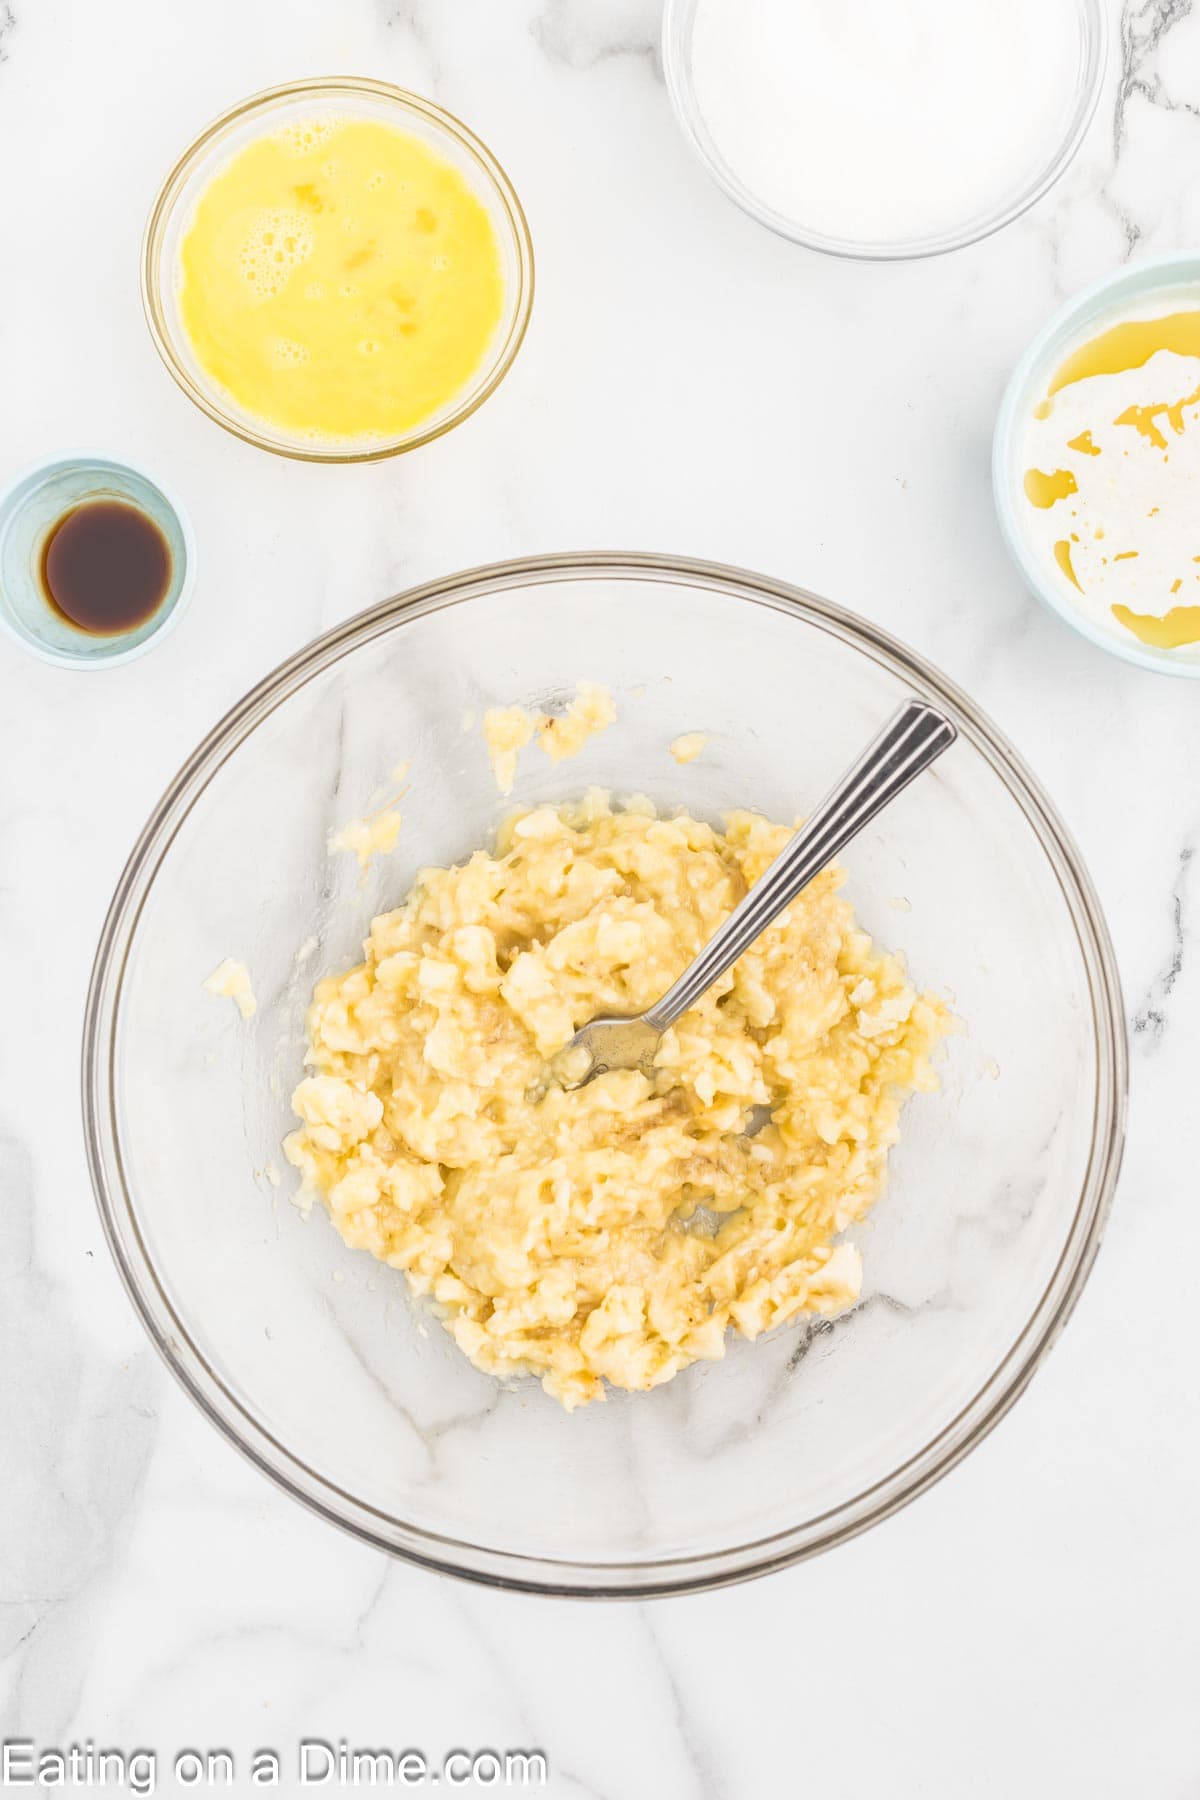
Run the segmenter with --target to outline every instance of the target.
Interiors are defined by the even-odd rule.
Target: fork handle
[[[953,742],[958,734],[952,722],[926,703],[910,699],[902,707],[814,811],[673,986],[643,1017],[660,1032],[675,1022],[740,957],[747,948],[864,827]]]

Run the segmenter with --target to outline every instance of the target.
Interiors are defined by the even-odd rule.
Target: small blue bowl
[[[162,482],[135,467],[86,451],[50,458],[24,471],[0,497],[0,627],[26,651],[51,665],[92,670],[129,662],[147,651],[174,627],[188,602],[195,582],[196,552],[192,529],[180,502]],[[152,615],[132,630],[107,636],[94,635],[72,626],[50,606],[41,587],[40,562],[47,534],[63,515],[79,504],[98,499],[121,499],[138,507],[159,525],[169,546],[172,572],[167,594]]]
[[[1113,315],[1154,295],[1168,302],[1174,293],[1190,290],[1189,303],[1200,308],[1200,253],[1192,250],[1137,262],[1093,283],[1064,305],[1030,344],[1008,383],[997,419],[993,444],[992,474],[995,505],[1005,542],[1028,587],[1049,609],[1094,645],[1146,670],[1200,679],[1200,651],[1193,647],[1192,654],[1158,649],[1097,625],[1074,605],[1065,583],[1044,565],[1025,533],[1022,443],[1034,407],[1044,394],[1046,383],[1065,355],[1089,334],[1089,329],[1112,321]]]

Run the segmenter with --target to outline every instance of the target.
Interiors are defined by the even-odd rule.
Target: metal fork
[[[553,1075],[564,1087],[576,1087],[610,1070],[637,1068],[649,1073],[662,1033],[679,1019],[853,838],[954,742],[957,732],[951,721],[925,702],[910,700],[904,705],[830,791],[707,944],[662,998],[639,1016],[598,1016],[580,1029],[554,1060]]]

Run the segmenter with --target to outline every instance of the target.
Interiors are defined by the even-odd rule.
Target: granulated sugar
[[[1036,178],[1066,136],[1075,106],[1082,33],[1075,0],[698,0],[692,42],[692,78],[696,102],[719,155],[759,203],[812,234],[857,242],[886,244],[937,238],[979,219]]]

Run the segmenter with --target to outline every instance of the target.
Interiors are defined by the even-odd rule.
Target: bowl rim
[[[491,396],[512,367],[523,342],[531,315],[535,286],[534,251],[527,217],[509,175],[488,146],[456,115],[416,92],[373,78],[343,75],[305,78],[263,89],[234,104],[208,123],[188,144],[163,179],[144,228],[140,259],[140,284],[144,316],[157,352],[176,384],[210,419],[242,441],[286,459],[327,464],[375,462],[410,451],[439,438],[472,415]],[[181,192],[196,163],[212,142],[232,125],[283,102],[307,96],[316,101],[335,99],[340,95],[364,95],[389,102],[407,115],[415,114],[447,133],[470,155],[505,214],[517,255],[517,282],[507,333],[479,385],[468,384],[458,405],[435,424],[416,427],[396,439],[368,446],[322,446],[270,436],[220,404],[216,391],[195,380],[177,357],[166,320],[166,303],[160,278],[162,241]]]
[[[363,1541],[420,1566],[500,1588],[577,1598],[634,1598],[704,1591],[784,1568],[850,1538],[900,1509],[956,1465],[1010,1409],[1059,1335],[1079,1298],[1097,1253],[1121,1164],[1127,1103],[1127,1043],[1118,970],[1098,899],[1072,839],[1041,787],[1006,740],[956,685],[880,628],[797,586],[725,565],[649,553],[600,552],[544,555],[492,564],[434,580],[368,608],[319,637],[269,673],[213,727],[174,778],[143,829],[120,878],[100,936],[87,998],[82,1043],[82,1107],[87,1159],[105,1236],[127,1292],[152,1342],[186,1392],[229,1442],[294,1498]],[[634,1561],[580,1562],[477,1545],[397,1521],[308,1467],[269,1431],[206,1362],[156,1279],[126,1177],[116,1116],[116,1048],[122,983],[141,914],[162,862],[190,809],[221,766],[276,707],[343,656],[413,619],[476,598],[494,597],[515,587],[598,579],[688,583],[798,618],[858,650],[950,713],[962,734],[1004,784],[1036,837],[1065,898],[1088,981],[1097,1053],[1091,1148],[1079,1199],[1054,1269],[1021,1330],[975,1396],[930,1440],[885,1477],[826,1513],[745,1545]]]
[[[983,240],[1021,216],[1053,187],[1073,161],[1096,113],[1108,60],[1110,31],[1107,11],[1101,0],[1076,0],[1084,32],[1085,68],[1079,99],[1065,133],[1041,173],[1012,200],[951,230],[894,242],[840,238],[813,231],[762,202],[741,181],[715,146],[696,99],[691,76],[690,33],[699,0],[664,0],[660,51],[665,83],[675,117],[685,139],[713,181],[744,213],[782,238],[813,250],[849,260],[876,261],[915,260],[945,254]]]
[[[1128,642],[1090,619],[1059,590],[1035,554],[1019,519],[1014,480],[1025,407],[1049,364],[1060,358],[1086,325],[1098,324],[1118,298],[1149,299],[1156,291],[1165,295],[1174,285],[1200,285],[1200,247],[1133,260],[1093,280],[1060,305],[1030,341],[1006,384],[993,433],[991,468],[994,506],[1005,544],[1029,591],[1052,613],[1097,648],[1152,673],[1187,679],[1200,678],[1200,658],[1189,662],[1146,645],[1130,635]]]

